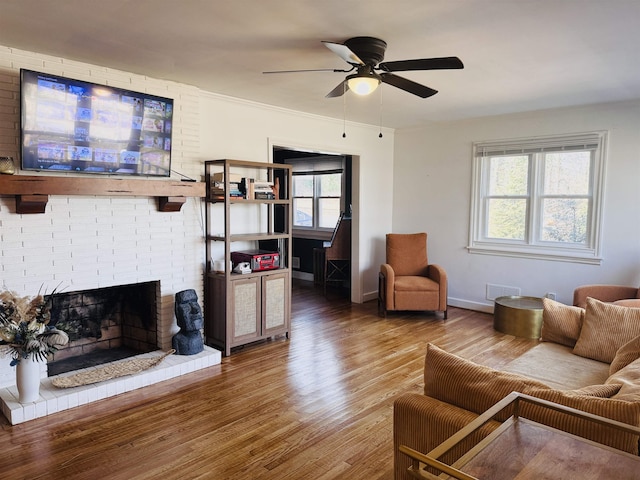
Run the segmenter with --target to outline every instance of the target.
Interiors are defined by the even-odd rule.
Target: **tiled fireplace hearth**
[[[56,388],[52,383],[53,376],[41,379],[40,397],[36,402],[25,404],[18,403],[18,392],[15,386],[0,388],[0,405],[2,412],[12,425],[38,418],[114,396],[123,393],[206,368],[221,363],[221,352],[206,346],[204,351],[198,354],[186,356],[180,355],[171,355],[165,358],[159,365],[134,375],[121,377],[95,384],[70,388]],[[162,352],[158,351],[139,355],[144,358],[158,355]]]
[[[171,327],[159,321],[161,309],[160,281],[145,282],[57,294],[52,305],[51,324],[67,332],[70,338],[69,344],[54,354],[49,363],[42,371],[40,397],[35,403],[19,404],[17,389],[13,382],[0,389],[0,408],[11,424],[16,424],[109,397],[202,369],[220,363],[222,353],[207,346],[202,353],[194,355],[170,355],[155,366],[138,374],[126,376],[90,385],[68,388],[59,388],[53,385],[53,378],[99,368],[102,362],[123,362],[133,358],[148,358],[160,356],[168,348],[161,345],[162,331]],[[11,373],[15,379],[15,367],[11,367]]]

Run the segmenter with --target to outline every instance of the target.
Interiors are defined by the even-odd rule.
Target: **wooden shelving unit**
[[[205,338],[208,345],[221,349],[226,356],[231,355],[231,348],[278,335],[289,335],[290,327],[292,201],[291,197],[292,169],[290,165],[231,160],[212,160],[205,162],[206,206],[206,257],[207,263],[205,279]],[[275,241],[280,258],[280,268],[242,274],[231,272],[231,252],[245,249],[247,245],[258,246],[260,241]],[[277,176],[280,182],[279,198],[271,200],[259,200],[248,198],[233,198],[229,195],[231,174],[271,181]],[[210,191],[213,173],[224,172],[225,191],[224,198],[211,199]],[[224,270],[216,273],[213,268],[214,251],[222,262]],[[255,231],[247,232],[254,220],[258,223]],[[247,226],[246,218],[252,219]],[[243,231],[236,233],[238,227]]]
[[[158,198],[159,210],[165,212],[178,211],[185,202],[187,197],[204,197],[206,189],[204,182],[187,182],[170,180],[130,179],[62,176],[30,175],[0,175],[0,195],[16,195],[16,213],[44,213],[49,195],[80,195],[103,196],[149,196]]]

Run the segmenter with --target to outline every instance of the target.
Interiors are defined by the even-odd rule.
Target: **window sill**
[[[591,251],[578,252],[567,250],[560,251],[546,248],[515,248],[506,246],[484,245],[467,246],[468,253],[476,254],[502,256],[524,258],[542,260],[557,261],[595,265],[600,265],[603,259]]]

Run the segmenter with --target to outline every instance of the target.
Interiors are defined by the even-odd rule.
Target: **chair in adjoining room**
[[[381,265],[379,276],[379,284],[378,301],[379,313],[386,315],[388,311],[442,311],[447,320],[447,278],[445,270],[438,265],[429,264],[427,254],[427,233],[415,233],[413,234],[386,234],[386,263]]]

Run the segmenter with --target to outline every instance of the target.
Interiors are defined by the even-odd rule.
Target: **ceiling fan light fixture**
[[[349,89],[358,95],[365,96],[371,94],[377,88],[380,83],[380,79],[375,76],[370,75],[366,74],[355,74],[347,77],[347,82]]]

